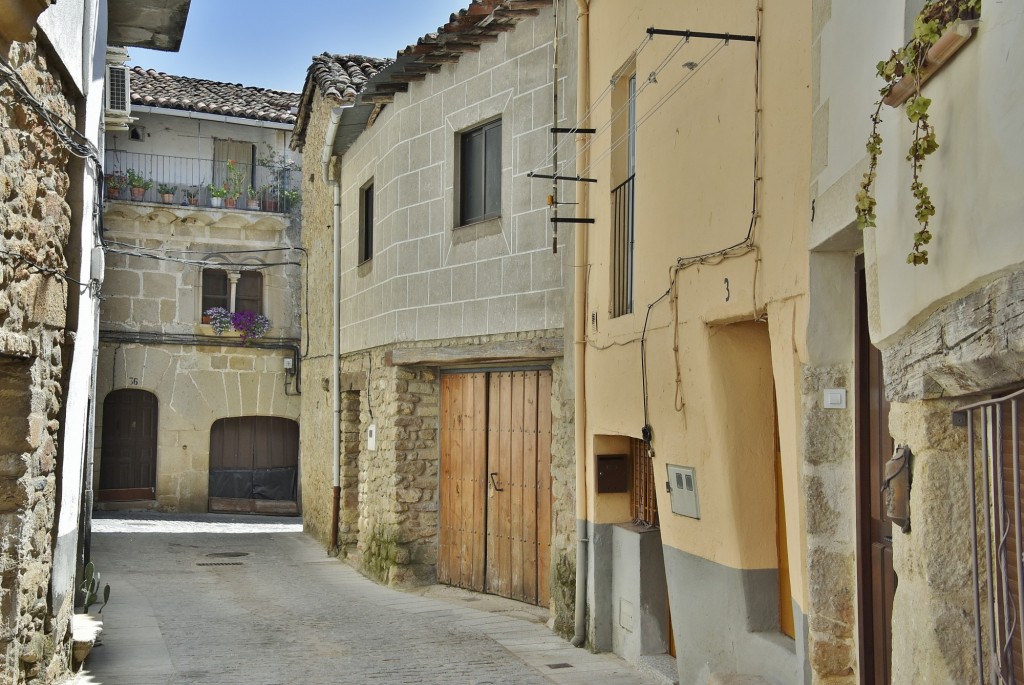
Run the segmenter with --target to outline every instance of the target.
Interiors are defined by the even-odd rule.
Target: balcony
[[[301,168],[290,162],[275,167],[248,163],[128,152],[120,150],[107,150],[105,157],[105,185],[107,200],[125,200],[173,205],[235,209],[279,213],[289,212],[298,205],[300,198],[298,187],[301,177]]]

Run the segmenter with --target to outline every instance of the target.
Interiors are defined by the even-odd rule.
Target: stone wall
[[[260,252],[299,244],[298,220],[286,214],[240,210],[219,210],[142,202],[107,201],[104,211],[106,240],[119,243],[107,257],[101,312],[101,337],[96,387],[97,417],[94,482],[101,482],[103,403],[110,391],[127,388],[152,392],[158,399],[158,427],[156,500],[153,506],[162,511],[207,512],[211,427],[217,419],[259,415],[299,420],[299,399],[296,375],[284,366],[298,348],[303,276],[300,253],[286,251]],[[202,265],[181,262],[180,257],[220,264],[236,262],[260,268],[263,286],[263,312],[273,324],[266,337],[245,347],[238,346],[238,332],[231,331],[221,334],[234,345],[221,345],[212,326],[202,323]],[[139,254],[164,256],[168,259],[153,259]],[[314,392],[318,391],[319,380],[314,378]]]
[[[855,561],[856,496],[855,469],[852,448],[854,443],[852,409],[844,410],[828,409],[822,406],[823,391],[827,388],[852,387],[853,369],[848,366],[838,365],[830,367],[804,367],[802,386],[803,487],[807,526],[808,605],[808,652],[814,680],[832,685],[854,685],[857,681],[856,610],[857,590]]]
[[[69,659],[72,588],[51,588],[52,543],[50,532],[56,524],[57,466],[61,435],[59,421],[63,399],[64,344],[69,341],[64,330],[69,283],[29,265],[34,264],[63,274],[68,268],[67,248],[72,232],[72,211],[67,198],[71,179],[69,157],[55,136],[6,84],[0,86],[0,251],[0,372],[0,682],[47,682],[65,675]],[[44,106],[73,127],[76,117],[75,104],[50,56],[34,42],[2,44],[4,55]],[[55,595],[68,598],[64,606],[51,606]]]
[[[891,400],[890,429],[894,442],[908,445],[914,455],[911,464],[910,532],[905,534],[894,529],[893,566],[899,579],[893,606],[893,682],[976,682],[970,515],[969,502],[971,485],[966,428],[953,425],[952,411],[977,399],[1024,383],[1024,307],[1024,270],[992,275],[991,280],[933,311],[896,342],[883,350],[886,392]],[[982,589],[982,608],[987,603]]]

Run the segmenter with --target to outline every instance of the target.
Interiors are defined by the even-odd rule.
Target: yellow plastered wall
[[[714,259],[679,272],[671,289],[672,269],[677,259],[712,252],[744,241],[751,220],[755,139],[755,46],[734,40],[710,57],[716,41],[694,39],[677,50],[678,38],[661,36],[645,41],[647,27],[753,34],[757,29],[757,3],[678,1],[634,3],[594,0],[590,4],[590,80],[592,115],[583,125],[599,129],[588,150],[591,163],[585,174],[599,180],[591,189],[587,213],[597,221],[588,230],[587,348],[586,357],[588,465],[592,475],[597,435],[639,436],[645,422],[640,343],[646,318],[647,421],[654,428],[655,473],[660,479],[670,463],[697,467],[701,520],[673,515],[664,487],[658,492],[664,544],[730,567],[746,570],[778,566],[774,532],[774,503],[772,387],[776,396],[793,594],[806,607],[799,370],[805,352],[810,121],[810,3],[793,0],[771,4],[763,14],[760,81],[762,114],[759,139],[759,211],[753,240],[758,249],[724,260]],[[638,79],[635,214],[635,290],[632,314],[609,317],[612,168],[617,137],[601,129],[613,119],[616,107],[606,87],[611,78],[633,61]],[[597,523],[611,522],[619,513],[595,497],[591,476],[588,516]]]

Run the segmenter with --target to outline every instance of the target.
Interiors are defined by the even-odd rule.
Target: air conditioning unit
[[[106,65],[106,94],[105,108],[107,116],[122,117],[128,117],[131,112],[130,89],[130,71],[128,67],[123,65]]]

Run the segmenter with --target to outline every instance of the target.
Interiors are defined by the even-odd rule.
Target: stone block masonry
[[[0,85],[0,348],[0,683],[50,682],[66,674],[70,644],[71,588],[51,588],[54,546],[49,532],[55,528],[58,458],[65,363],[65,316],[69,284],[38,267],[62,273],[68,269],[66,251],[72,231],[71,209],[66,198],[72,182],[68,169],[69,157],[54,135],[8,86]],[[4,56],[25,80],[35,97],[57,117],[72,124],[76,121],[75,104],[46,52],[34,41],[4,45]],[[69,598],[62,606],[51,606],[57,596]]]

